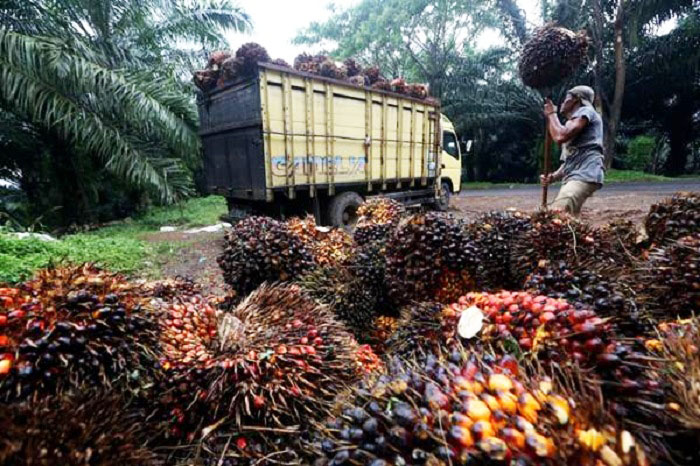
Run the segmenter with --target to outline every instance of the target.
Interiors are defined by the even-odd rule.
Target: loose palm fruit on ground
[[[385,375],[366,378],[319,431],[312,445],[319,458],[316,464],[477,464],[571,464],[594,465],[606,458],[619,460],[619,464],[647,464],[626,456],[618,439],[625,434],[608,425],[602,430],[588,418],[585,411],[565,394],[557,392],[551,380],[540,375],[527,379],[522,379],[505,366],[514,367],[505,358],[506,366],[496,362],[484,363],[473,358],[466,360],[457,358],[448,363],[430,355],[422,360],[390,359]]]
[[[318,228],[312,216],[308,216],[304,219],[294,218],[287,222],[289,229],[300,238],[310,252],[315,263],[321,266],[332,266],[346,264],[353,256],[355,247],[352,237],[347,233],[340,229]]]
[[[358,245],[362,246],[370,242],[381,241],[385,241],[388,237],[393,229],[397,226],[399,221],[405,214],[405,209],[402,204],[394,200],[386,198],[374,198],[363,203],[357,210],[358,219],[353,236]]]
[[[668,242],[674,241],[686,236],[697,233],[700,223],[700,194],[695,192],[679,193],[652,206],[644,221],[644,227],[650,243],[657,246],[662,246]]]
[[[386,282],[390,299],[399,304],[407,303],[412,300],[433,300],[444,285],[441,280],[446,271],[457,272],[459,280],[463,279],[462,272],[472,270],[477,257],[472,244],[468,240],[460,223],[452,217],[436,213],[423,214],[405,218],[393,232],[387,246]]]
[[[494,211],[480,216],[465,226],[465,231],[468,238],[473,244],[478,257],[474,274],[477,285],[481,290],[490,289],[498,290],[502,289],[517,288],[521,284],[514,279],[510,265],[511,249],[515,237],[522,234],[531,228],[531,222],[529,216],[519,212],[498,212]]]
[[[639,302],[645,306],[647,310],[660,318],[686,317],[700,312],[700,233],[696,233],[672,242],[668,242],[664,247],[652,250],[648,261],[641,264],[633,277],[634,283],[638,290]]]
[[[248,217],[235,224],[227,234],[223,253],[218,257],[217,261],[223,272],[225,282],[242,296],[248,294],[265,281],[288,281],[310,270],[314,264],[312,255],[301,239],[290,230],[289,225],[266,217]]]
[[[524,84],[535,89],[543,89],[550,88],[572,75],[581,64],[586,61],[589,40],[586,35],[585,31],[575,33],[567,29],[548,24],[535,31],[523,48],[518,66],[519,74]]]
[[[117,395],[108,395],[89,391],[74,397],[60,396],[6,405],[0,403],[0,417],[2,421],[2,440],[0,444],[0,464],[59,465],[77,466],[126,464],[133,465],[158,464],[159,460],[156,454],[144,445],[147,439],[148,425],[145,421],[146,414],[135,409]]]
[[[123,390],[134,389],[147,385],[155,361],[151,349],[157,339],[157,327],[154,317],[142,309],[136,290],[119,275],[106,273],[89,265],[41,270],[33,280],[0,291],[0,344],[2,353],[0,367],[0,397],[5,400],[25,399],[36,396],[82,390],[86,387],[118,387]]]

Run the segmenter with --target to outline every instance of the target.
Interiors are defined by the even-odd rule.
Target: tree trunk
[[[601,4],[602,0],[595,0],[593,3],[593,15],[594,19],[592,31],[595,61],[594,72],[595,100],[594,105],[602,115],[604,115],[605,93],[603,85],[603,45],[604,21]]]
[[[611,167],[615,152],[615,145],[616,135],[619,123],[623,101],[626,75],[626,67],[624,53],[623,31],[624,27],[624,10],[623,6],[624,0],[618,0],[618,4],[616,14],[614,26],[615,76],[615,85],[613,101],[609,111],[609,116],[605,132],[604,145],[605,163],[606,169]]]

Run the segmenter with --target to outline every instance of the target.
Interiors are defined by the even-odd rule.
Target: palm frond
[[[166,106],[157,99],[163,98],[168,102],[169,96],[157,90],[156,86],[145,86],[137,80],[129,79],[130,75],[107,69],[70,53],[54,40],[31,37],[0,29],[0,101],[35,124],[45,128],[104,161],[107,167],[118,175],[138,184],[155,188],[165,202],[173,201],[187,194],[190,188],[189,178],[179,159],[195,157],[199,150],[199,141],[192,127],[171,110],[176,105],[170,101]],[[142,134],[170,148],[171,158],[144,150],[130,134]],[[119,124],[114,124],[111,116],[114,112],[119,115]],[[187,116],[183,108],[181,115]]]

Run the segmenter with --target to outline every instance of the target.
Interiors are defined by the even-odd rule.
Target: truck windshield
[[[450,132],[445,131],[443,134],[443,150],[453,157],[458,158],[459,155],[457,142],[455,134]]]

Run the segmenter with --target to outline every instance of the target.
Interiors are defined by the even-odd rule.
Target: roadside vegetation
[[[18,282],[30,276],[36,269],[56,264],[91,262],[114,271],[141,276],[157,276],[160,271],[159,267],[167,257],[188,246],[188,239],[150,241],[148,237],[150,233],[158,232],[161,226],[176,226],[178,231],[217,223],[220,215],[226,212],[226,204],[223,198],[216,196],[196,198],[166,207],[157,207],[136,218],[127,220],[89,232],[67,235],[53,241],[47,241],[31,236],[20,239],[16,233],[0,230],[0,282]]]

